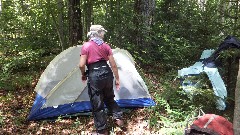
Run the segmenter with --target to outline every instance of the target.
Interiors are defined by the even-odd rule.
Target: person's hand
[[[87,79],[86,75],[82,75],[82,82],[85,82]]]
[[[120,90],[120,84],[119,80],[116,80],[115,83],[117,92],[118,91]]]

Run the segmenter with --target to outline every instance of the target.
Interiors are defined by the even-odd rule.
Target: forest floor
[[[90,134],[94,131],[94,127],[93,118],[90,116],[76,116],[73,118],[64,118],[52,120],[32,121],[27,121],[27,116],[28,116],[35,98],[35,93],[32,88],[24,89],[13,91],[7,92],[4,90],[0,90],[0,109],[1,107],[0,114],[0,135],[12,135],[10,134],[18,135],[31,135],[29,134],[37,135],[48,134],[46,135],[52,134],[56,135],[60,134],[67,135],[85,135]],[[143,135],[154,134],[161,134],[159,133],[153,133],[149,125],[148,115],[144,109],[135,109],[124,113],[124,119],[126,123],[127,131],[124,131],[117,127],[113,126],[110,131],[110,134],[115,135],[140,135],[145,134]]]

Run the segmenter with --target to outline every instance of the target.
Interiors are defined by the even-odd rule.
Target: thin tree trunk
[[[0,15],[2,11],[2,0],[0,0]]]
[[[58,25],[59,35],[60,45],[62,48],[63,51],[65,49],[65,45],[64,30],[63,15],[63,8],[64,4],[63,6],[63,0],[57,0],[58,4],[58,14],[59,12],[58,17]]]
[[[240,135],[240,59],[239,62],[239,68],[237,80],[235,92],[235,103],[234,114],[233,127],[234,131],[234,135]]]
[[[225,21],[225,15],[224,17],[226,10],[225,12],[226,8],[226,1],[225,0],[221,0],[219,3],[220,7],[219,5],[220,11],[220,15],[221,17],[219,22],[223,25]]]
[[[63,3],[62,2],[64,1],[60,0],[57,0],[58,4],[58,23],[56,18],[55,15],[51,9],[50,10],[50,14],[52,17],[55,28],[59,39],[59,43],[61,47],[62,50],[66,49],[64,47],[64,43],[63,39],[64,41],[63,28],[63,19],[61,18],[63,14],[61,12],[63,11],[61,11],[63,7]]]
[[[115,26],[117,26],[116,29],[117,33],[116,31],[117,36],[116,34],[117,37],[123,37],[122,32],[123,32],[122,29],[122,25],[121,27],[122,22],[121,15],[121,1],[119,1],[121,0],[117,1],[116,5],[117,11],[117,17],[115,18],[118,25]],[[123,44],[121,38],[119,38],[117,41],[118,44],[122,46]],[[111,9],[112,11],[111,10],[112,14],[114,9],[113,8]],[[114,29],[113,27],[112,32]]]
[[[237,28],[239,24],[238,25],[238,20],[239,6],[239,1],[237,1],[239,0],[235,1],[235,16],[234,25],[233,34],[236,35],[237,33],[238,28]]]
[[[135,43],[137,46],[141,46],[141,44],[143,37],[140,37],[141,33],[140,35],[140,30],[139,30],[141,23],[141,22],[139,18],[140,18],[141,10],[141,0],[135,0],[135,3],[134,10],[136,14],[134,17],[133,24],[134,22],[135,28],[134,33],[135,37],[134,40],[135,38]]]
[[[88,32],[91,25],[91,23],[93,23],[92,15],[93,9],[93,5],[92,0],[87,0],[85,1],[84,2],[84,6],[83,4],[84,10],[84,22],[83,20],[84,24],[85,27],[84,28],[84,33],[86,34]]]

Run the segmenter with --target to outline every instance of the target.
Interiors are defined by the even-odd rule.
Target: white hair
[[[99,25],[91,25],[90,30],[87,34],[87,37],[91,39],[92,38],[103,38],[100,36],[101,32],[107,32],[106,28],[105,30],[103,26]]]
[[[99,32],[97,31],[90,31],[87,33],[87,37],[90,38],[96,37],[100,37],[99,34]]]

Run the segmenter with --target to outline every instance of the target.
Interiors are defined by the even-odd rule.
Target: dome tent
[[[30,113],[27,120],[35,120],[46,119],[54,117],[76,114],[77,113],[85,113],[91,111],[91,106],[88,94],[87,83],[83,83],[81,79],[81,74],[80,70],[78,66],[80,57],[81,46],[75,46],[69,48],[58,55],[53,59],[42,74],[35,88],[37,94]],[[155,102],[152,100],[145,83],[137,71],[135,67],[134,61],[132,57],[126,50],[120,49],[113,49],[113,55],[117,64],[119,72],[121,86],[120,91],[116,91],[114,86],[115,99],[121,108],[130,108],[143,107],[154,106]]]

